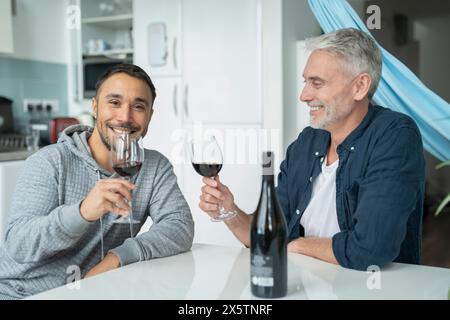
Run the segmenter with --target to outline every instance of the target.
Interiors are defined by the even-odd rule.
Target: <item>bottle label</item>
[[[271,256],[258,255],[254,254],[251,260],[251,281],[253,285],[267,287],[273,287],[274,285],[273,268],[273,264]]]

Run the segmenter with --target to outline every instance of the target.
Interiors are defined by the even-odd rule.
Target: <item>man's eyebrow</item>
[[[121,99],[124,97],[120,94],[116,93],[111,93],[107,95],[106,94],[105,99],[115,98],[117,99]],[[146,98],[142,97],[136,97],[133,101],[145,103],[147,105],[149,104],[148,100]]]
[[[120,99],[124,97],[123,96],[119,94],[115,93],[111,93],[107,95],[106,94],[105,99],[112,98],[116,98]]]
[[[304,80],[313,81],[318,81],[325,82],[325,79],[321,78],[317,76],[311,76],[309,77],[308,77]],[[303,78],[305,78],[304,75]]]
[[[134,100],[137,102],[142,102],[146,104],[146,105],[150,105],[149,104],[148,100],[142,97],[136,97]]]

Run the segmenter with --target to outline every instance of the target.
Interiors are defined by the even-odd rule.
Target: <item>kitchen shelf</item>
[[[132,14],[125,14],[123,15],[108,16],[102,17],[98,17],[88,18],[82,19],[82,23],[85,24],[95,25],[110,28],[116,29],[119,28],[131,27],[132,25],[132,21],[133,17]]]
[[[75,68],[74,74],[72,75],[74,104],[82,110],[85,110],[87,103],[90,99],[93,91],[92,83],[112,64],[117,63],[131,63],[134,57],[133,32],[133,0],[77,0],[76,2],[80,4],[80,29],[71,33],[71,47],[73,58],[71,62]]]
[[[106,50],[98,52],[88,53],[82,55],[85,57],[91,57],[102,56],[113,57],[116,55],[124,55],[133,54],[133,49],[131,48],[126,48],[124,49],[116,49]]]

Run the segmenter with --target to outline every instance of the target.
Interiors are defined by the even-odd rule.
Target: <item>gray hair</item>
[[[369,100],[373,97],[379,83],[381,77],[382,63],[382,59],[381,52],[373,38],[369,35],[363,32],[353,28],[347,28],[338,30],[318,37],[312,38],[306,40],[306,48],[311,51],[318,50],[322,50],[341,57],[345,63],[346,68],[355,75],[359,73],[366,72],[371,76],[372,82],[368,92]]]

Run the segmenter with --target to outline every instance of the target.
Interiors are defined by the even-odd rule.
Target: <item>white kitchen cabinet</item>
[[[157,150],[167,157],[173,166],[174,172],[178,179],[178,183],[182,188],[184,168],[183,166],[185,157],[184,156],[184,131],[181,113],[181,96],[180,91],[181,83],[181,79],[176,77],[153,77],[152,81],[155,85],[157,96],[153,106],[154,113],[150,122],[147,133],[143,139],[144,147],[150,149]],[[150,217],[141,229],[142,232],[148,229],[152,224]],[[148,71],[147,67],[143,66],[147,73]]]
[[[186,106],[186,121],[190,122],[200,119],[206,122],[235,123],[260,123],[261,115],[259,81],[260,77],[259,58],[259,33],[260,23],[258,13],[258,0],[189,0],[183,1],[182,26],[183,38],[183,60],[184,98]]]
[[[181,114],[181,96],[180,92],[181,84],[181,78],[154,77],[152,80],[156,88],[157,96],[153,106],[154,112],[149,125],[148,131],[144,139],[144,147],[147,148],[157,150],[166,156],[174,166],[175,173],[181,180],[182,168],[180,164],[180,160],[183,156],[184,145],[182,139],[184,131]]]
[[[0,45],[0,53],[13,53],[13,38],[12,21],[11,0],[0,0],[0,40],[1,38]]]
[[[261,25],[258,0],[134,0],[134,27],[135,51],[134,62],[147,70],[152,78],[163,76],[181,76],[182,80],[182,109],[184,122],[204,121],[211,123],[258,123],[262,122],[261,101],[260,39]],[[149,27],[156,24],[165,25],[164,40],[156,36],[155,44],[151,43],[152,36],[149,35]],[[166,59],[164,65],[152,65],[148,59],[154,50],[159,51]],[[161,46],[159,50],[154,47]]]
[[[132,0],[122,0],[118,1],[110,0],[81,0],[80,4],[81,18],[81,33],[83,49],[83,53],[85,58],[101,56],[117,59],[121,56],[133,53],[133,46],[132,31],[133,21]]]
[[[135,61],[150,66],[151,70],[148,70],[152,77],[159,76],[180,76],[182,68],[182,61],[180,52],[182,44],[181,33],[181,0],[135,0],[133,6],[134,25],[135,51]],[[161,55],[159,61],[152,61],[156,58],[151,54],[159,54]]]
[[[77,113],[82,110],[72,111],[76,109],[89,109],[91,99],[95,94],[95,84],[99,75],[114,63],[131,63],[133,59],[133,42],[132,33],[133,21],[132,0],[68,0],[67,12],[68,18],[66,25],[68,30],[69,42],[68,52],[69,56],[68,80],[69,84],[69,105],[71,113]]]

